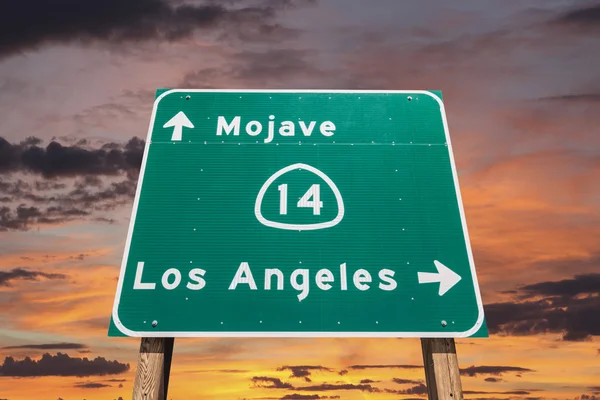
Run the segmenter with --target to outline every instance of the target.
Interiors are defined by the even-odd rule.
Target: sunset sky
[[[413,89],[442,90],[490,337],[455,340],[466,399],[600,399],[600,44],[600,2],[584,0],[459,1],[349,0],[59,0],[25,0],[0,2],[0,220],[0,399],[108,400],[131,397],[140,339],[106,336],[151,112],[157,88],[316,89]],[[419,339],[176,339],[168,397],[173,400],[194,399],[426,399],[426,392]]]

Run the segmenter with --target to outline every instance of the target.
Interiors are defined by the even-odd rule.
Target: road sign
[[[441,93],[424,91],[262,90],[169,90],[156,93],[113,309],[111,335],[156,337],[253,336],[308,337],[447,337],[488,336],[469,240]]]

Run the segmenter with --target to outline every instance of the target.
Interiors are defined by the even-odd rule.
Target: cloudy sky
[[[107,329],[153,101],[157,88],[435,89],[443,91],[470,234],[491,338],[456,340],[465,398],[589,399],[600,394],[600,151],[600,2],[584,0],[461,1],[347,0],[93,0],[24,0],[0,3],[0,181],[0,399],[116,399],[131,396],[139,339],[107,337]],[[393,399],[426,398],[419,340],[407,339],[177,339],[168,398],[269,399]]]

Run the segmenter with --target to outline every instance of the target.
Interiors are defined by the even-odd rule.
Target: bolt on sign
[[[488,336],[483,307],[474,265],[445,112],[440,91],[261,90],[178,90],[158,90],[152,113],[113,309],[109,335],[148,337],[451,337]]]

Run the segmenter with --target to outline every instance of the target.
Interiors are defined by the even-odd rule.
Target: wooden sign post
[[[151,338],[143,337],[141,341],[133,392],[132,400],[165,400],[167,396],[174,342],[174,338]]]
[[[463,400],[463,394],[454,338],[435,338],[433,339],[421,339],[427,390],[429,400]],[[168,387],[174,342],[174,338],[142,338],[141,341],[132,400],[167,400]]]
[[[431,339],[421,339],[422,348],[427,390],[429,400],[463,400],[463,395],[459,369],[454,339],[450,338],[435,338]]]

